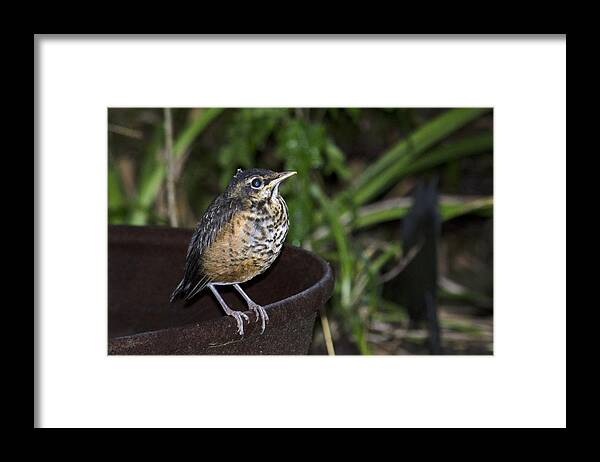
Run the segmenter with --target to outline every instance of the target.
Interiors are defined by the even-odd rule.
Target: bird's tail
[[[183,291],[184,285],[184,280],[181,280],[180,282],[173,292],[170,297],[170,303],[172,303],[183,296],[184,295]]]
[[[211,279],[206,276],[203,276],[192,286],[193,283],[191,283],[184,277],[175,289],[171,295],[170,300],[171,303],[178,299],[183,298],[186,302],[190,300],[195,296],[209,284]]]

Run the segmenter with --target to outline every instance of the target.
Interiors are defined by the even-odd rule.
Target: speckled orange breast
[[[237,212],[228,223],[224,225],[211,245],[202,253],[202,271],[216,284],[224,284],[241,283],[249,280],[268,269],[278,256],[280,252],[288,230],[288,221],[287,208],[282,198],[279,196],[268,203],[261,210],[243,211]]]

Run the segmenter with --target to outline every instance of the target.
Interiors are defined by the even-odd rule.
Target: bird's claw
[[[264,332],[266,324],[269,320],[269,317],[265,309],[261,306],[257,304],[249,304],[249,309],[255,312],[256,316],[256,320],[257,322],[260,318],[261,320],[261,334]]]
[[[235,318],[237,325],[237,331],[242,337],[244,334],[243,322],[242,318],[243,318],[247,321],[250,321],[249,320],[248,316],[244,313],[239,311],[234,311],[230,313],[230,315]]]

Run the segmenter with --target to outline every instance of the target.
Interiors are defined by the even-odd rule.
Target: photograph
[[[108,286],[108,355],[494,355],[494,109],[489,107],[107,107]]]

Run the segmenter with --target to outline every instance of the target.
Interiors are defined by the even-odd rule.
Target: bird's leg
[[[233,284],[234,288],[237,290],[247,303],[250,310],[254,311],[256,314],[256,320],[261,319],[262,329],[261,334],[264,332],[266,323],[269,319],[265,309],[261,306],[257,304],[252,300],[249,297],[242,289],[238,284]]]
[[[223,309],[227,315],[229,315],[235,318],[237,323],[238,331],[239,335],[244,335],[243,322],[242,318],[249,320],[248,316],[242,312],[230,309],[212,284],[208,284],[208,286],[213,293]]]

